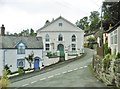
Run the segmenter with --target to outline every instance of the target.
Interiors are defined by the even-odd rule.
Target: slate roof
[[[105,32],[108,33],[109,33],[117,29],[120,25],[120,21],[110,29]]]
[[[29,49],[43,49],[43,45],[42,38],[40,37],[23,37],[9,36],[0,36],[0,48],[1,48],[5,49],[3,48],[8,49],[6,48],[11,49],[12,49],[16,48],[17,44],[19,44],[21,42],[25,44],[28,50]]]

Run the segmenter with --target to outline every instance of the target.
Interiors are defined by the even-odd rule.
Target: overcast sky
[[[27,27],[28,29],[32,28],[36,31],[37,30],[43,26],[46,20],[47,20],[51,21],[53,17],[55,19],[59,17],[60,15],[73,23],[74,23],[78,20],[84,17],[85,16],[89,16],[91,11],[100,11],[100,6],[101,8],[102,2],[104,0],[0,0],[0,27],[3,23],[4,24],[6,28],[6,32],[14,33],[17,32],[17,33],[22,31],[24,28],[26,31]]]

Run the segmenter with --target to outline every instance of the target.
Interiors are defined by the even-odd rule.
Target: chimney
[[[5,29],[4,24],[2,24],[1,31],[1,36],[5,36]]]

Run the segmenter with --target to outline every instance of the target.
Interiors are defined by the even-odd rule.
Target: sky
[[[85,16],[89,16],[91,11],[99,11],[100,13],[100,8],[102,4],[103,0],[0,0],[0,27],[3,23],[6,29],[6,32],[13,33],[18,33],[22,31],[22,30],[31,29],[31,28],[35,30],[35,31],[44,26],[46,20],[52,21],[53,17],[55,19],[59,17],[60,16],[64,17],[66,19],[74,24],[75,24],[76,21],[79,20]]]

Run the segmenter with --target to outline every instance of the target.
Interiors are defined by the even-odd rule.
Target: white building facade
[[[119,52],[120,54],[120,40],[119,42],[120,38],[120,22],[117,24],[109,30],[107,31],[108,35],[108,47],[110,47],[113,54],[115,52],[118,53]]]
[[[33,58],[32,68],[36,69],[40,69],[42,66],[42,62],[43,62],[42,58],[43,54],[42,56],[43,47],[42,38],[30,37],[23,37],[7,36],[0,36],[0,76],[1,76],[4,74],[2,73],[5,65],[9,65],[7,66],[9,67],[11,72],[19,71],[18,70],[19,67],[24,67],[22,68],[26,69],[30,68],[28,61],[24,58],[27,57],[32,54],[34,54]]]
[[[84,52],[84,31],[79,28],[67,20],[60,16],[60,17],[55,20],[52,20],[54,21],[48,23],[37,31],[37,37],[42,37],[43,39],[44,52],[57,52],[62,50],[64,53],[67,52],[69,56],[70,55],[79,55],[79,54]]]

